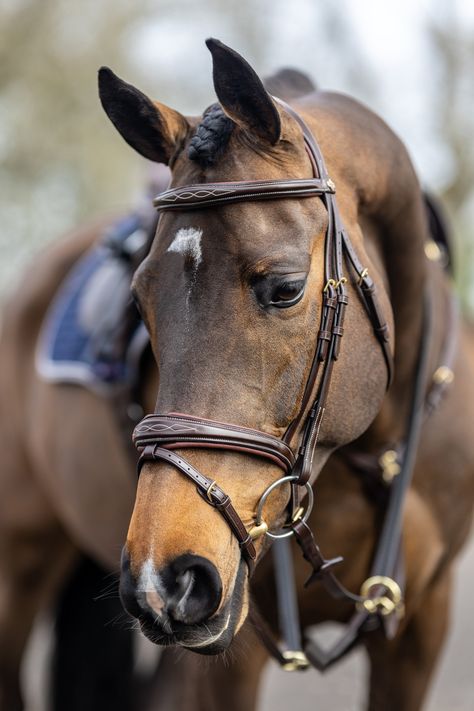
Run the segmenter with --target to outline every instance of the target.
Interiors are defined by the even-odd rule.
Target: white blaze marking
[[[151,609],[160,617],[165,603],[158,591],[161,582],[159,576],[155,571],[153,561],[149,557],[142,567],[137,588],[140,592],[144,592],[146,600]]]
[[[197,269],[202,260],[202,251],[201,247],[202,229],[191,228],[182,228],[178,230],[173,241],[166,251],[181,254],[186,257],[193,259],[195,271]]]
[[[193,261],[193,266],[192,273],[186,295],[186,312],[188,312],[189,302],[192,290],[196,282],[198,268],[202,260],[201,238],[203,233],[201,228],[180,228],[177,232],[173,241],[166,251],[180,254]]]

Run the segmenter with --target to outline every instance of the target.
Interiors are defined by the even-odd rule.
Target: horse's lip
[[[226,632],[229,627],[230,622],[231,618],[231,614],[229,613],[226,620],[225,624],[217,634],[211,635],[206,638],[202,640],[197,642],[193,641],[177,640],[177,644],[184,647],[195,650],[196,649],[202,649],[210,647],[216,643],[222,636]]]
[[[222,637],[228,631],[231,621],[231,613],[229,612],[223,624],[215,634],[209,627],[209,624],[205,625],[197,625],[191,629],[183,625],[182,629],[176,629],[176,627],[169,633],[145,620],[140,620],[141,629],[144,635],[154,643],[163,646],[171,646],[176,645],[197,651],[211,649]]]

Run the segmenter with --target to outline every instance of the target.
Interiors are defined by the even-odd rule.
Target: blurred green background
[[[150,95],[186,113],[200,113],[213,99],[210,56],[203,43],[206,36],[215,36],[239,50],[263,76],[285,64],[305,69],[322,88],[341,90],[361,99],[382,115],[407,143],[424,186],[441,197],[455,226],[457,284],[465,307],[474,310],[474,149],[473,136],[474,80],[474,3],[448,0],[381,2],[370,0],[340,0],[336,3],[311,0],[136,0],[0,0],[0,294],[7,291],[40,246],[91,217],[133,204],[144,184],[146,161],[133,153],[112,129],[98,103],[95,72],[104,63]]]

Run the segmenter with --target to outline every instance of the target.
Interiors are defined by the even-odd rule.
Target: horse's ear
[[[157,102],[153,101],[133,86],[125,82],[117,76],[107,67],[102,67],[99,71],[99,96],[104,109],[113,124],[128,144],[146,158],[156,162],[168,164],[171,158],[175,153],[183,141],[189,129],[189,125],[185,117],[179,113]]]
[[[254,70],[242,56],[219,41],[213,38],[206,40],[206,44],[212,55],[213,61],[213,78],[216,94],[226,114],[239,126],[271,144],[275,144],[279,140],[281,132],[281,124],[279,112],[275,103],[264,87],[262,82]]]

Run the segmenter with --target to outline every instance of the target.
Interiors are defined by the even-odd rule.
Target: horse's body
[[[2,463],[0,485],[0,633],[1,709],[21,708],[17,680],[22,651],[38,607],[49,600],[80,549],[116,571],[133,506],[135,485],[128,452],[111,404],[76,386],[47,384],[37,376],[34,356],[38,334],[48,305],[70,266],[101,232],[101,224],[80,232],[46,252],[6,306],[0,349],[0,389]],[[314,132],[338,187],[339,205],[348,229],[386,290],[382,306],[392,315],[396,339],[394,384],[384,397],[385,369],[358,297],[352,293],[343,346],[332,389],[325,436],[316,466],[322,469],[316,488],[316,505],[309,521],[326,556],[344,555],[338,573],[345,586],[357,591],[367,576],[380,524],[380,511],[352,469],[350,453],[372,453],[403,438],[421,330],[423,284],[429,281],[433,300],[434,327],[430,343],[430,366],[434,373],[444,341],[451,285],[438,264],[426,262],[422,248],[427,235],[420,190],[404,149],[386,126],[366,109],[344,97],[316,92],[296,103]],[[403,543],[406,572],[406,615],[394,640],[387,641],[380,630],[367,634],[364,640],[371,660],[370,709],[419,709],[447,628],[452,563],[469,532],[474,490],[474,342],[468,326],[461,324],[454,368],[455,377],[438,409],[425,424],[404,514]],[[268,656],[258,643],[238,643],[234,662],[205,665],[205,676],[201,676],[201,659],[189,653],[165,670],[167,694],[160,696],[164,708],[249,710],[254,707],[260,672]],[[155,498],[153,467],[147,467],[141,479],[128,543],[136,558],[150,555],[137,534],[169,536],[164,549],[190,550],[187,528],[192,537],[204,537],[199,554],[207,547],[217,568],[221,554],[215,546],[228,535],[224,522],[214,520],[191,486],[174,471],[162,475],[176,487],[179,502],[159,511],[160,497]],[[202,399],[201,416],[229,418],[229,404],[223,396],[232,368],[232,349],[216,364],[224,374],[217,393],[201,389],[204,364],[192,365],[193,391],[170,391],[168,382],[162,396],[169,411],[192,411]],[[298,561],[296,570],[302,619],[305,626],[329,619],[347,621],[353,609],[347,602],[336,602],[316,586],[302,588],[308,566]],[[272,625],[276,620],[268,555],[256,568],[251,587]],[[153,411],[158,383],[151,358],[142,372],[144,410]],[[286,402],[304,384],[281,375],[269,384],[285,401],[277,418],[284,421]],[[244,409],[235,401],[240,424],[278,431],[277,425],[258,420],[252,398]],[[294,347],[310,354],[314,345],[314,329],[295,337]],[[263,225],[258,206],[243,205],[242,214],[251,214],[245,229]],[[215,461],[217,470],[222,461],[201,453],[191,460],[205,471]],[[231,180],[241,164],[229,162],[219,180]],[[370,352],[348,347],[362,337],[371,343]],[[185,668],[189,684],[172,684],[174,673],[181,679]],[[225,551],[230,568],[235,554],[231,541]],[[178,545],[171,536],[174,525],[185,541]],[[222,571],[224,594],[230,593],[232,570],[228,582]],[[298,367],[304,374],[308,359],[298,355]],[[244,639],[253,635],[247,623],[238,636]],[[237,384],[246,367],[240,363],[234,373]],[[156,529],[150,516],[154,510],[162,528]],[[247,609],[247,594],[242,587],[240,604]],[[147,313],[152,342],[158,337]],[[236,458],[242,467],[242,456],[229,453],[226,463]],[[212,346],[209,364],[211,376],[215,375]],[[280,175],[282,162],[275,161],[271,169]],[[240,500],[229,477],[233,500]],[[216,341],[224,335],[216,321]],[[169,380],[169,363],[165,362],[162,371]],[[199,341],[193,348],[210,348]]]

